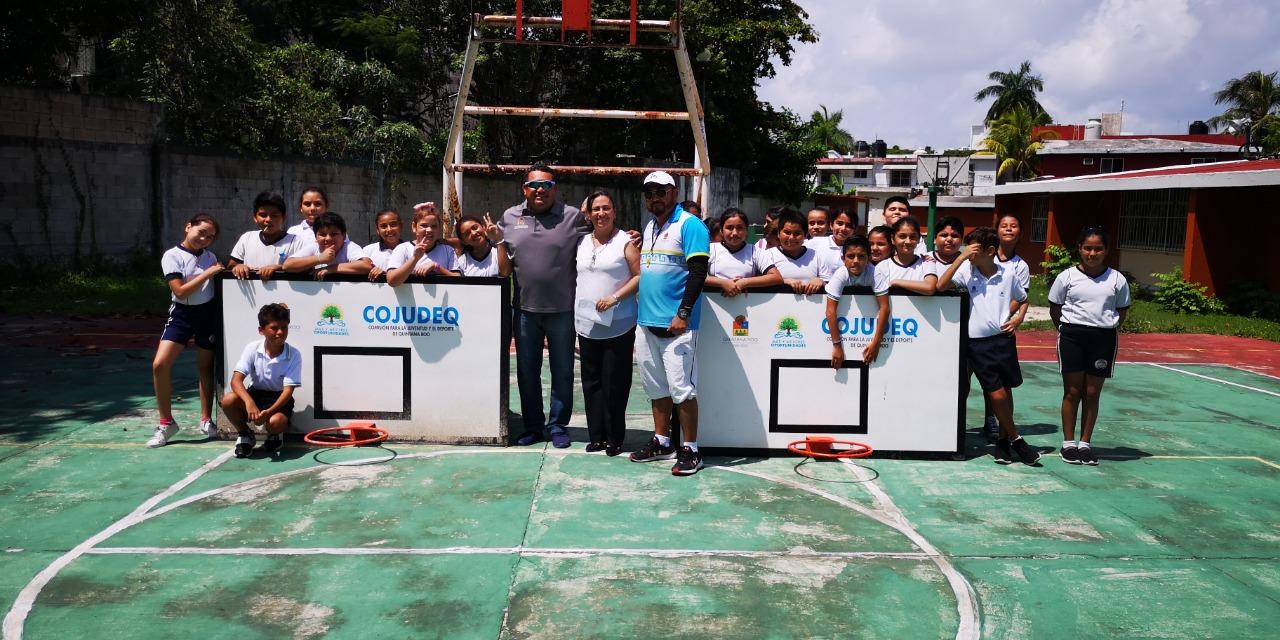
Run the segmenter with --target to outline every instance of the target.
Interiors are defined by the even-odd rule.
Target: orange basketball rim
[[[304,436],[304,442],[315,446],[336,447],[362,446],[384,442],[390,434],[384,429],[378,428],[373,422],[354,422],[343,426],[339,426],[319,429],[311,431]]]
[[[788,451],[797,455],[818,459],[837,459],[862,458],[872,456],[873,450],[871,446],[861,443],[845,440],[839,440],[826,436],[808,436],[804,440],[792,441],[787,447]]]

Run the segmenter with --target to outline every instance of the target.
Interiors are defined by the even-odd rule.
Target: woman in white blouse
[[[578,336],[582,386],[589,434],[588,452],[603,451],[610,456],[621,454],[625,431],[625,412],[632,380],[633,349],[637,316],[636,294],[640,276],[640,253],[628,235],[617,228],[614,201],[608,193],[598,190],[587,197],[584,213],[593,231],[580,240],[576,257],[575,329]]]

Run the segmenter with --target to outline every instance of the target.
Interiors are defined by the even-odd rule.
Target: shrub
[[[1260,282],[1239,282],[1232,285],[1223,299],[1230,312],[1239,315],[1280,321],[1280,293],[1269,290]]]
[[[1045,279],[1050,285],[1054,281],[1061,272],[1074,266],[1077,261],[1072,251],[1061,245],[1050,245],[1047,249],[1049,259],[1040,263],[1040,265],[1044,270]]]
[[[1206,288],[1202,285],[1188,282],[1184,280],[1181,267],[1177,267],[1170,272],[1150,274],[1159,282],[1159,287],[1152,299],[1166,310],[1177,313],[1190,314],[1200,314],[1221,313],[1225,312],[1225,305],[1219,300],[1206,294]]]

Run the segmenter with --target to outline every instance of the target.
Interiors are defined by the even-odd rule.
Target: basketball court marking
[[[472,555],[496,553],[548,557],[603,555],[649,556],[666,554],[670,557],[690,557],[714,555],[729,555],[743,557],[768,557],[879,558],[895,558],[932,561],[946,577],[956,598],[960,622],[956,636],[958,640],[971,640],[979,637],[976,602],[969,584],[940,552],[909,524],[885,493],[875,486],[872,494],[883,513],[815,487],[753,471],[727,466],[712,466],[705,469],[727,471],[757,478],[816,495],[857,512],[906,536],[922,552],[805,552],[805,556],[786,551],[770,552],[730,551],[679,551],[644,549],[613,550],[607,549],[541,549],[524,547],[494,548],[381,549],[373,548],[247,549],[210,549],[147,547],[96,548],[98,544],[127,529],[179,508],[210,497],[297,475],[318,472],[332,465],[319,465],[282,472],[214,488],[156,508],[161,503],[232,457],[228,450],[144,503],[128,515],[75,547],[46,567],[24,587],[4,620],[3,640],[20,640],[24,624],[41,590],[64,568],[83,555],[114,555],[152,553],[175,555],[183,554],[226,555],[244,551],[254,555],[391,555],[398,553],[424,555]],[[545,450],[512,450],[461,449],[410,453],[396,459],[429,459],[437,456],[463,454],[547,454]],[[591,455],[575,451],[555,451],[562,455]],[[359,464],[367,460],[352,460],[346,464]]]
[[[1182,370],[1162,364],[1147,361],[1147,365],[1153,367],[1203,379],[1264,394],[1280,398],[1280,393],[1266,390],[1196,373]]]
[[[827,551],[799,550],[758,551],[725,549],[690,550],[631,548],[544,548],[517,546],[513,547],[447,547],[429,548],[339,547],[268,548],[254,547],[219,548],[197,547],[99,547],[86,551],[87,555],[197,555],[312,556],[316,555],[353,556],[407,555],[414,556],[467,555],[514,555],[549,558],[570,558],[612,556],[635,557],[652,557],[666,559],[700,557],[783,558],[822,559],[895,559],[928,560],[928,554],[923,552]]]

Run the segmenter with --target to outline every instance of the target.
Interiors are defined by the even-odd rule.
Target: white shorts
[[[646,393],[651,400],[671,397],[675,405],[696,397],[696,381],[697,371],[695,355],[696,335],[697,331],[689,330],[678,336],[667,338],[659,337],[643,326],[638,327],[635,348],[637,364]]]

